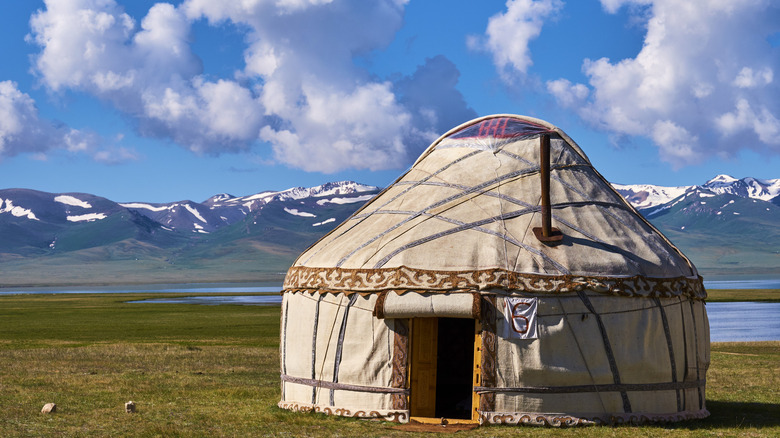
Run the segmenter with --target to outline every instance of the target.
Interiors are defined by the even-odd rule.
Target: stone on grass
[[[125,409],[127,413],[134,413],[136,409],[135,403],[132,401],[128,401],[130,402],[125,403]]]
[[[48,414],[56,412],[56,404],[54,403],[48,403],[43,406],[41,413]]]

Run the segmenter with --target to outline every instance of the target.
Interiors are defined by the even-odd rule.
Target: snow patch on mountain
[[[362,195],[357,197],[351,198],[342,198],[338,197],[334,198],[317,200],[316,204],[321,206],[329,203],[340,204],[340,205],[352,203],[365,202],[373,198],[375,195]]]
[[[284,211],[292,215],[304,217],[316,217],[316,215],[307,212],[303,212],[296,209],[292,209],[284,207]]]
[[[68,205],[73,206],[79,207],[87,209],[88,208],[92,208],[92,205],[85,201],[79,199],[73,196],[67,195],[59,195],[54,198],[54,201],[60,203]]]
[[[220,202],[224,202],[235,198],[235,196],[226,193],[222,193],[213,196],[203,203],[206,204],[215,204]]]
[[[170,208],[169,206],[162,206],[156,207],[149,204],[141,203],[122,203],[118,205],[126,208],[135,209],[147,209],[156,212],[166,210]]]
[[[14,205],[11,199],[4,199],[0,198],[0,214],[5,213],[9,213],[16,217],[26,217],[27,219],[39,221],[35,214],[29,209]]]
[[[738,179],[724,174],[720,174],[705,183],[705,187],[706,186],[730,185],[739,180]]]
[[[312,224],[312,226],[319,226],[330,223],[334,222],[337,220],[334,218],[330,218],[325,220],[324,221]]]
[[[663,211],[673,207],[683,201],[688,196],[681,196],[674,201],[676,202],[665,204],[654,210],[646,215],[649,218]]]
[[[184,204],[184,206],[188,211],[202,222],[207,223],[207,220],[203,218],[199,212],[189,204]]]
[[[71,222],[84,222],[82,221],[91,222],[97,220],[101,220],[107,218],[106,214],[102,213],[91,213],[87,214],[70,216],[67,216],[67,220]]]

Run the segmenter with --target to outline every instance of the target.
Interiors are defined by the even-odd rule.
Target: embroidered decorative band
[[[328,415],[335,415],[354,418],[367,419],[379,419],[392,422],[401,423],[405,423],[409,421],[409,410],[403,410],[365,409],[357,409],[353,407],[345,407],[323,406],[292,402],[280,401],[277,405],[278,407],[296,412],[313,412],[322,413]]]
[[[696,299],[705,299],[707,295],[700,276],[691,277],[652,278],[642,276],[624,277],[557,275],[545,275],[513,272],[498,268],[466,271],[440,271],[413,269],[405,267],[375,269],[317,268],[296,266],[289,269],[283,285],[285,290],[317,290],[363,292],[397,291],[416,290],[420,292],[451,292],[456,289],[471,290],[482,290],[494,288],[540,293],[571,293],[587,289],[610,295],[666,298],[686,296]]]
[[[375,393],[395,393],[408,394],[410,390],[402,388],[378,387],[358,385],[354,385],[342,383],[295,377],[284,374],[281,374],[281,380],[285,382],[329,389]]]
[[[599,414],[575,416],[556,414],[546,414],[523,412],[490,412],[480,411],[479,424],[497,424],[543,426],[560,427],[585,426],[596,424],[608,424],[612,425],[627,424],[636,425],[640,424],[664,422],[673,422],[692,419],[700,419],[708,417],[709,413],[705,408],[697,411],[688,411],[664,414],[638,413],[612,415],[608,414]]]
[[[507,387],[493,388],[478,386],[474,386],[473,391],[478,394],[499,393],[571,393],[594,392],[643,391],[658,391],[688,389],[692,388],[705,387],[706,380],[697,380],[695,381],[640,384],[611,384],[589,385],[563,386],[546,387],[542,386],[532,387]]]

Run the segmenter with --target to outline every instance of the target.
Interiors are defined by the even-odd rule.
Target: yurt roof
[[[612,294],[648,296],[673,296],[683,294],[700,298],[706,294],[694,265],[620,195],[591,164],[582,149],[559,128],[538,119],[514,115],[493,115],[472,120],[449,131],[428,147],[410,169],[368,203],[299,256],[286,275],[284,290],[360,293],[387,291],[452,292],[494,289],[535,292],[567,292],[585,288]],[[550,135],[550,193],[553,225],[563,233],[563,240],[555,246],[540,241],[531,229],[540,225],[540,135]]]

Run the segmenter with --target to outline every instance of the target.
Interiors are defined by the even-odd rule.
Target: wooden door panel
[[[411,386],[411,415],[417,417],[435,417],[437,363],[438,329],[438,318],[414,318],[412,322]]]

